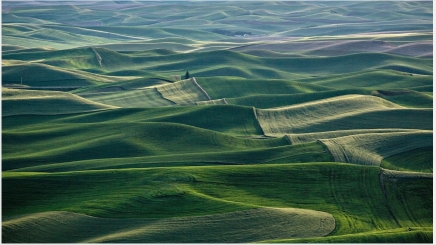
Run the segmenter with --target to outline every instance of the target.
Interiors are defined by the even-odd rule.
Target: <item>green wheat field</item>
[[[374,243],[433,243],[433,1],[192,1],[33,1],[2,1],[2,243]]]

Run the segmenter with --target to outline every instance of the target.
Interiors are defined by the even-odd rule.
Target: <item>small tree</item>
[[[185,75],[185,79],[189,79],[190,77],[189,71],[187,71]]]

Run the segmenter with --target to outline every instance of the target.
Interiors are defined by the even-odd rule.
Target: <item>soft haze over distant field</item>
[[[135,243],[240,243],[263,242],[404,243],[433,242],[433,1],[76,1],[2,1],[2,243],[124,242]]]

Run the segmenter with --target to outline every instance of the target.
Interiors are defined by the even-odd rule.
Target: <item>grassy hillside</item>
[[[318,131],[327,131],[332,121],[344,120],[362,114],[370,112],[376,112],[382,110],[390,110],[402,108],[400,106],[374,96],[356,95],[343,95],[321,100],[317,100],[290,106],[267,109],[256,109],[256,114],[260,124],[265,134],[274,136],[292,133],[317,132],[314,130],[310,130],[311,126],[318,127],[323,124],[326,128]],[[360,126],[354,124],[349,126],[356,129]],[[338,130],[342,128],[335,128]]]
[[[380,185],[378,168],[333,163],[319,164],[311,164],[208,167],[155,169],[145,170],[119,170],[76,172],[53,174],[21,174],[3,173],[3,179],[8,198],[3,201],[5,215],[41,212],[52,209],[84,213],[102,217],[172,217],[176,208],[178,215],[209,214],[248,209],[261,206],[280,207],[290,206],[309,209],[321,210],[334,214],[336,225],[334,235],[342,235],[353,232],[363,232],[384,229],[404,227],[402,223],[409,218],[387,211],[389,206],[401,207],[399,200],[388,198],[388,206]],[[422,219],[433,209],[428,207],[410,211],[409,216],[427,225],[431,225],[431,220]],[[401,200],[408,202],[416,202],[416,196],[427,198],[430,193],[422,189],[420,193],[412,192],[404,193]],[[412,188],[422,182],[430,184],[424,188],[431,188],[431,179],[418,179],[418,182],[412,180],[406,187]],[[44,187],[37,193],[29,186],[36,180]],[[386,189],[388,195],[399,193],[400,189]],[[68,183],[69,187],[67,192],[56,192]],[[311,179],[310,186],[307,182],[307,177]],[[115,184],[113,183],[117,183],[115,188],[107,188]],[[358,182],[354,181],[356,178],[364,180]],[[27,199],[26,205],[20,200]],[[83,186],[93,186],[93,188],[83,188]],[[155,210],[152,214],[145,210]],[[364,191],[354,192],[356,188]],[[125,210],[122,215],[118,210]],[[82,181],[76,182],[77,177]],[[174,207],[173,202],[179,203]],[[358,219],[349,219],[354,216]],[[415,226],[419,223],[412,222]],[[127,204],[130,208],[125,209]]]
[[[419,148],[433,145],[432,139],[433,133],[432,131],[412,131],[410,132],[380,133],[371,133],[340,137],[329,139],[322,139],[321,142],[325,144],[337,162],[346,162],[367,165],[373,165],[380,166],[382,159],[387,157]]]
[[[381,163],[381,167],[388,169],[407,171],[426,172],[433,173],[433,149],[430,145],[426,147],[422,147],[391,156],[383,159]]]
[[[46,91],[24,90],[2,88],[2,116],[21,115],[30,115],[34,114],[39,115],[67,114],[90,111],[107,110],[117,108],[115,107],[94,102],[69,93],[62,92]]]
[[[129,220],[96,218],[69,212],[48,212],[22,217],[5,222],[5,240],[17,242],[43,242],[47,241],[66,242],[139,242],[143,241],[152,242],[171,242],[178,241],[193,242],[185,235],[194,229],[199,236],[193,241],[198,242],[217,242],[236,241],[241,242],[256,241],[266,238],[279,237],[285,234],[298,237],[317,236],[329,233],[334,227],[334,218],[329,214],[311,210],[270,208],[259,208],[250,210],[200,217],[171,218],[163,219],[137,219],[133,222]],[[42,219],[47,220],[44,226],[51,226],[51,232],[37,232],[27,237],[14,238],[18,235],[7,231],[10,226],[18,226],[23,229],[36,231],[41,224],[35,223]],[[68,236],[55,236],[67,230],[75,230]],[[316,226],[306,226],[307,223],[320,223],[321,229]],[[272,223],[267,229],[263,228],[266,220]],[[244,222],[234,223],[234,219],[240,219]],[[111,231],[102,235],[100,231]],[[85,231],[91,229],[91,233]],[[149,230],[155,231],[150,234]]]
[[[8,243],[320,243],[433,243],[433,3],[429,1],[362,1],[257,1],[97,1],[2,1],[2,241]]]
[[[30,166],[43,163],[52,163],[92,159],[128,157],[176,154],[201,152],[203,153],[221,151],[233,151],[278,146],[286,144],[286,140],[276,139],[262,140],[237,138],[213,131],[180,124],[158,122],[160,123],[97,123],[89,124],[85,126],[78,124],[61,125],[57,127],[50,125],[43,129],[13,132],[3,131],[3,139],[8,142],[27,142],[26,145],[13,144],[3,147],[3,166],[4,170]],[[71,144],[66,142],[76,142]]]

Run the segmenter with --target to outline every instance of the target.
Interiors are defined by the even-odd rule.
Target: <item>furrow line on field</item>
[[[194,77],[192,79],[195,85],[205,94],[209,101],[210,99],[211,101],[211,98],[205,90],[199,85]]]

